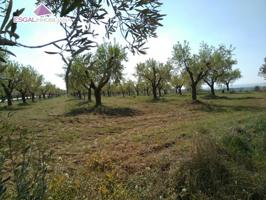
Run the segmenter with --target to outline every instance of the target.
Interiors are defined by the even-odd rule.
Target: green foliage
[[[12,105],[12,94],[14,90],[18,85],[21,81],[19,65],[18,63],[12,62],[9,61],[3,73],[2,72],[2,77],[0,80],[0,84],[3,89],[8,100],[8,104],[9,106]]]
[[[47,173],[47,162],[50,156],[38,147],[34,142],[30,140],[30,133],[26,130],[14,126],[4,119],[5,120],[1,120],[0,130],[1,132],[1,144],[0,151],[1,159],[0,166],[5,166],[5,169],[1,168],[0,173],[1,180],[0,184],[0,188],[5,193],[0,193],[4,199],[44,199],[47,189],[46,177]]]
[[[223,187],[231,182],[231,173],[224,163],[223,159],[221,159],[218,155],[219,150],[215,143],[207,138],[194,139],[194,142],[192,146],[192,155],[191,160],[185,162],[178,171],[176,180],[177,182],[178,199],[199,199],[205,197],[207,200],[207,196],[217,198],[216,194],[223,189]]]
[[[265,56],[264,63],[260,68],[259,71],[259,75],[264,77],[266,80],[266,58]]]
[[[157,91],[160,85],[161,84],[169,79],[170,79],[170,73],[172,69],[172,65],[169,62],[165,64],[157,62],[157,61],[153,59],[149,59],[144,63],[138,63],[136,67],[136,73],[139,78],[139,80],[143,80],[147,82],[150,86],[152,88],[153,94],[153,98],[156,99],[157,99]]]
[[[223,143],[229,152],[234,156],[236,160],[242,161],[249,158],[253,152],[252,151],[252,147],[250,141],[250,137],[243,129],[239,128],[238,129],[234,129],[231,134],[225,135],[223,138]]]
[[[69,83],[70,81],[69,88],[70,86],[70,91],[74,92],[77,91],[83,91],[91,87],[86,73],[86,63],[82,57],[76,57],[73,62],[70,73],[69,78]]]
[[[104,86],[109,82],[113,82],[118,83],[122,78],[122,70],[124,69],[123,62],[127,60],[127,56],[124,48],[123,48],[117,44],[105,43],[101,45],[97,49],[96,53],[92,56],[92,60],[89,61],[89,65],[86,69],[87,81],[90,86],[94,91],[96,106],[100,106],[101,104],[101,91]]]
[[[198,54],[191,54],[191,49],[188,42],[184,41],[182,45],[179,41],[175,46],[174,44],[172,55],[172,61],[176,66],[177,69],[182,72],[186,70],[189,82],[188,84],[191,88],[192,94],[192,100],[195,101],[197,100],[197,88],[201,84],[203,79],[207,74],[209,71],[211,63],[211,56],[213,49],[213,48],[204,43],[202,43],[201,47]]]
[[[14,17],[21,15],[23,13],[24,9],[17,9],[14,13],[13,11],[13,16],[11,14],[13,6],[13,0],[1,0],[1,4],[0,9],[3,15],[1,15],[2,21],[1,19],[2,23],[0,29],[0,51],[1,55],[0,56],[0,60],[1,62],[5,62],[7,61],[5,57],[2,56],[2,53],[9,54],[14,56],[15,55],[4,47],[9,46],[14,46],[16,45],[16,41],[13,41],[11,38],[13,37],[18,40],[19,36],[16,32],[17,26],[17,24],[13,22],[13,17]],[[9,40],[6,36],[7,34],[10,38]],[[6,4],[6,8],[5,6]]]
[[[177,170],[176,179],[176,186],[178,197],[177,199],[264,199],[266,194],[265,188],[260,187],[261,181],[265,181],[265,176],[262,180],[256,176],[252,176],[254,172],[247,170],[241,168],[241,163],[235,163],[234,158],[245,152],[249,151],[246,144],[239,138],[234,137],[230,139],[224,139],[226,146],[224,147],[216,144],[216,142],[205,137],[199,136],[202,138],[197,138],[193,145],[192,156],[190,160],[183,163],[183,165]],[[242,159],[242,162],[247,162],[247,159]]]
[[[4,169],[5,155],[2,154],[2,152],[0,152],[0,199],[3,199],[5,195],[6,191],[6,187],[5,185],[7,181],[9,178],[10,177],[5,177],[4,173]]]
[[[240,70],[238,69],[232,70],[234,69],[228,69],[230,70],[226,70],[222,77],[219,78],[219,82],[224,84],[226,85],[228,90],[229,90],[229,84],[233,83],[236,80],[242,77]]]
[[[124,67],[122,62],[127,60],[127,56],[124,49],[120,46],[117,44],[108,44],[106,43],[99,46],[94,56],[93,57],[93,61],[94,63],[88,70],[89,75],[93,77],[93,81],[95,85],[102,87],[110,80],[117,82],[122,78],[122,71]]]
[[[237,61],[233,59],[232,54],[233,56],[233,51],[234,49],[230,46],[228,49],[226,46],[222,45],[220,45],[217,49],[213,48],[214,49],[211,55],[211,59],[210,60],[211,62],[209,71],[206,77],[203,78],[205,83],[211,88],[212,95],[215,95],[214,88],[214,84],[218,82],[220,80],[224,78],[222,77],[227,75],[226,74],[227,72],[232,70],[232,66],[237,63]]]
[[[19,76],[20,82],[16,87],[17,90],[22,94],[26,95],[26,93],[28,93],[30,85],[31,85],[32,78],[31,75],[32,77],[31,71],[29,67],[23,67],[25,66],[21,67],[20,66],[19,72]]]
[[[93,28],[89,25],[93,23],[104,26],[106,34],[108,38],[115,32],[120,31],[122,36],[126,41],[130,50],[134,52],[144,53],[146,40],[150,37],[156,37],[156,31],[157,27],[162,26],[160,23],[164,15],[160,14],[159,8],[163,4],[159,1],[149,0],[144,1],[140,0],[124,1],[120,0],[94,1],[68,1],[66,0],[62,1],[38,0],[37,3],[43,3],[54,12],[52,13],[62,16],[71,16],[75,19],[70,27],[64,27],[74,31],[68,31],[73,35],[69,35],[71,38],[71,43],[75,41],[76,44],[83,45],[85,49],[89,49],[95,41],[89,40],[93,36],[97,35],[97,27]],[[81,52],[79,52],[74,55],[77,55]],[[80,26],[85,25],[87,26]]]

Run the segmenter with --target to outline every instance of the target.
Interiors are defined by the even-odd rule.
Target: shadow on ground
[[[242,100],[257,99],[264,99],[262,98],[249,96],[243,97],[235,97],[219,96],[207,95],[201,98],[204,99],[208,99],[208,100],[213,99],[217,99],[232,100]]]
[[[26,109],[26,105],[21,105],[17,106],[13,107],[15,106],[3,106],[1,107],[0,105],[0,111],[16,111]]]
[[[196,106],[195,109],[198,110],[206,112],[223,112],[240,111],[244,111],[261,112],[265,112],[266,110],[266,108],[261,107],[257,106],[253,106],[239,105],[225,105],[211,104],[203,102],[199,102],[199,103],[194,106]]]
[[[153,99],[151,98],[144,101],[147,103],[164,103],[173,102],[177,102],[179,99],[180,98],[184,97],[182,96],[173,96],[174,98],[162,97],[161,97],[157,99]],[[174,97],[178,97],[176,98]]]
[[[131,108],[125,107],[118,108],[114,108],[106,106],[101,106],[101,107],[83,108],[85,107],[79,108],[75,108],[65,114],[65,116],[75,116],[83,114],[90,114],[88,113],[97,114],[110,116],[125,117],[130,117],[143,114],[142,113],[142,112]]]

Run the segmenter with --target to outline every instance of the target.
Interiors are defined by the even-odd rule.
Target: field
[[[219,198],[230,199],[266,199],[265,192],[266,140],[266,93],[244,92],[243,93],[219,94],[217,98],[212,98],[205,94],[200,94],[200,103],[191,104],[190,95],[178,96],[172,95],[166,96],[157,101],[152,101],[150,97],[103,97],[103,107],[95,109],[91,103],[65,96],[49,99],[27,104],[16,104],[12,108],[0,107],[0,118],[15,126],[14,132],[21,130],[27,130],[27,134],[34,143],[41,148],[52,152],[48,165],[48,198],[53,199],[197,199]],[[226,183],[222,177],[220,183],[206,183],[203,190],[200,185],[206,180],[214,179],[217,167],[222,166],[231,174]],[[205,173],[200,184],[194,183],[199,180],[193,177],[194,171],[200,177],[201,167],[194,170],[195,166],[193,162],[199,158],[199,163],[205,159],[203,155],[207,151],[210,156],[204,165],[211,170]],[[227,191],[230,185],[231,191]],[[6,132],[0,134],[10,134]]]

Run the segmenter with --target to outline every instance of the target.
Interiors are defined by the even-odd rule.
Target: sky
[[[234,52],[238,63],[234,68],[239,68],[242,73],[242,78],[235,82],[236,85],[245,84],[258,84],[266,82],[262,77],[258,76],[259,67],[261,66],[266,55],[266,0],[167,0],[163,0],[163,5],[160,12],[167,15],[162,22],[163,26],[157,30],[158,37],[149,39],[147,43],[148,50],[146,55],[133,55],[128,51],[128,61],[124,63],[125,67],[124,74],[129,79],[133,79],[133,75],[135,71],[135,67],[138,62],[142,62],[149,58],[153,58],[161,62],[166,62],[171,56],[173,46],[177,41],[181,42],[185,40],[189,41],[193,52],[197,53],[200,43],[204,41],[210,45],[218,46],[219,44],[232,45],[236,48]],[[32,49],[13,47],[12,51],[16,54],[16,58],[11,58],[25,65],[32,65],[40,74],[44,75],[46,81],[49,81],[63,89],[65,88],[64,80],[57,75],[64,73],[64,64],[59,55],[49,55],[43,52],[52,48]],[[20,36],[19,42],[28,45],[38,45],[58,39],[62,38],[64,35],[59,25],[48,23],[19,23],[17,32]],[[33,12],[36,9],[35,0],[14,0],[14,8],[26,8],[22,16],[36,16]],[[102,34],[99,40],[102,41]]]

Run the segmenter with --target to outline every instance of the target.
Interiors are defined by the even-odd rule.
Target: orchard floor
[[[52,151],[52,159],[49,163],[52,174],[57,174],[52,177],[64,182],[68,177],[78,189],[83,181],[79,180],[87,175],[91,177],[95,177],[101,174],[117,184],[124,183],[130,181],[140,184],[146,184],[145,188],[158,187],[154,193],[145,196],[152,198],[156,196],[162,186],[160,182],[165,177],[157,171],[164,173],[177,167],[180,163],[191,158],[191,145],[194,137],[207,135],[217,139],[232,131],[233,127],[242,127],[262,119],[266,119],[266,92],[259,93],[251,92],[246,93],[218,94],[218,98],[211,98],[205,94],[199,96],[200,104],[191,104],[189,94],[182,96],[169,95],[158,101],[152,101],[150,97],[103,97],[103,107],[95,110],[92,103],[68,97],[60,97],[43,100],[25,105],[16,103],[9,109],[0,104],[0,118],[8,118],[9,122],[19,127],[29,130],[36,141],[48,151]],[[99,190],[103,199],[103,194],[108,191],[108,186],[97,186],[93,189]],[[159,179],[148,186],[145,180],[149,180],[149,176],[154,176],[152,180]],[[67,178],[56,177],[60,174]],[[141,186],[133,185],[137,188]]]

